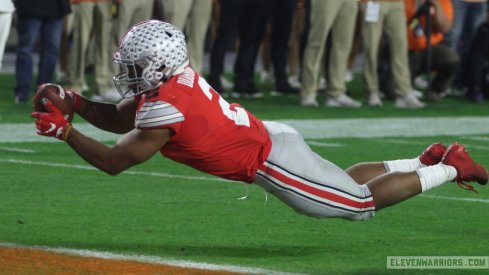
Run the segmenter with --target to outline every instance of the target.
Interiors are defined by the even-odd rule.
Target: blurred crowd
[[[147,19],[158,19],[168,22],[185,31],[186,36],[190,66],[206,78],[211,86],[225,97],[261,98],[263,94],[261,82],[267,82],[273,86],[271,94],[275,96],[296,96],[300,105],[306,107],[318,107],[318,92],[324,91],[326,96],[324,106],[356,108],[365,105],[380,108],[385,100],[393,100],[395,107],[414,109],[426,107],[424,101],[438,101],[449,95],[462,96],[475,103],[482,103],[489,94],[489,35],[488,0],[161,0],[0,0],[0,66],[12,21],[17,32],[15,79],[15,101],[19,103],[28,102],[35,83],[60,82],[80,93],[89,92],[94,100],[117,101],[120,97],[113,85],[111,77],[119,71],[111,60],[120,39],[131,25]],[[362,80],[365,95],[364,100],[352,97],[347,85],[355,75]],[[230,51],[235,53],[233,72],[225,72],[225,61]],[[93,85],[89,87],[86,80],[86,71],[93,72],[94,78]],[[361,60],[361,71],[353,72],[357,60]],[[39,52],[39,64],[34,64],[33,52]],[[203,65],[205,52],[209,53],[208,66]],[[37,79],[33,80],[33,68],[38,67]],[[256,62],[261,62],[261,71],[255,72]]]

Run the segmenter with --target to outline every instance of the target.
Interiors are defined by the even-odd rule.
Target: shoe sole
[[[480,178],[476,176],[473,176],[472,174],[472,179],[477,182],[477,183],[481,185],[485,185],[487,184],[487,180],[485,179]]]

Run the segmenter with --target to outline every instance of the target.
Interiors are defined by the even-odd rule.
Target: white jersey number
[[[229,103],[216,93],[212,93],[210,85],[200,76],[198,82],[201,89],[208,99],[212,101],[213,94],[216,94],[219,98],[218,102],[224,115],[229,119],[233,121],[237,125],[250,127],[250,122],[248,114],[245,109],[240,107],[236,107],[232,110]]]

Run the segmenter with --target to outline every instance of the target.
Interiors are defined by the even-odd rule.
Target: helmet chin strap
[[[175,76],[181,74],[189,65],[189,60],[187,59],[181,66],[174,68],[165,68],[162,70],[163,74],[162,78],[160,80],[161,83],[165,83],[170,78],[173,76]]]
[[[171,75],[172,76],[173,76],[183,73],[183,72],[189,65],[189,60],[187,59],[182,65],[174,69]]]

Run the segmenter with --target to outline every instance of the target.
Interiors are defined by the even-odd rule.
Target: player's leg
[[[416,172],[394,172],[382,175],[375,178],[366,183],[372,195],[375,205],[376,211],[395,204],[405,200],[423,192],[420,178]],[[456,170],[452,170],[450,174],[450,167],[448,172],[438,172],[442,175],[441,180],[437,180],[434,185],[437,186],[454,179],[456,175]]]
[[[298,132],[285,124],[273,122],[264,122],[272,140],[272,149],[267,159],[258,169],[255,183],[278,198],[299,213],[318,218],[330,218],[335,217],[353,220],[365,220],[370,218],[374,215],[375,211],[400,202],[420,193],[431,189],[451,180],[462,182],[476,181],[481,184],[486,184],[488,177],[487,171],[471,159],[462,145],[455,143],[444,154],[441,163],[417,169],[413,172],[393,171],[389,169],[407,170],[405,163],[401,161],[400,165],[386,165],[386,171],[391,172],[378,176],[362,185],[356,183],[352,177],[341,168],[315,154],[304,141]]]
[[[468,182],[476,182],[482,185],[486,185],[488,178],[488,174],[485,168],[473,161],[469,156],[465,147],[457,143],[453,143],[446,151],[442,158],[440,163],[430,166],[428,166],[417,169],[413,172],[394,172],[385,174],[377,177],[367,182],[366,184],[372,194],[375,205],[376,211],[403,201],[420,193],[427,191],[450,181],[456,180],[458,184],[470,190],[474,190],[472,186],[465,183]]]
[[[440,143],[434,143],[422,152],[418,157],[411,159],[403,159],[380,162],[367,162],[354,165],[345,170],[358,184],[364,184],[373,179],[388,172],[411,172],[417,169],[439,163],[446,149],[444,145]]]
[[[383,162],[362,162],[364,163],[359,163],[352,166],[346,169],[345,172],[349,174],[357,183],[362,185],[375,178],[387,173],[387,170]]]

